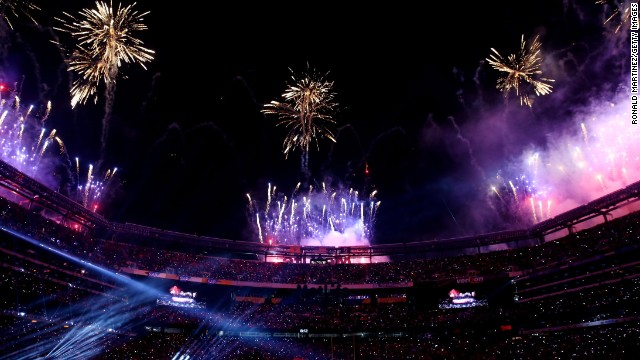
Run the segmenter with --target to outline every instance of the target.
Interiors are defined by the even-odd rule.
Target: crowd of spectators
[[[0,291],[5,295],[0,303],[2,327],[0,345],[3,354],[29,353],[31,358],[44,358],[57,348],[75,347],[64,342],[91,331],[105,331],[104,335],[92,336],[87,359],[146,359],[211,358],[256,359],[369,359],[388,358],[429,359],[433,358],[468,359],[528,359],[539,353],[544,358],[629,358],[639,347],[627,340],[638,336],[640,278],[637,272],[636,256],[639,250],[640,216],[638,212],[537,246],[450,257],[362,264],[307,264],[228,259],[119,242],[98,236],[89,230],[71,228],[0,197],[0,224],[7,230],[0,239]],[[305,284],[295,289],[262,295],[266,301],[244,301],[242,296],[231,296],[203,308],[183,308],[158,305],[151,294],[139,299],[132,295],[130,286],[104,274],[91,263],[116,272],[125,268],[190,276],[268,284]],[[520,292],[520,299],[511,303],[458,309],[442,309],[422,303],[423,297],[412,296],[411,291],[425,283],[446,284],[471,274],[478,277],[504,279],[505,286],[514,283]],[[406,291],[398,289],[393,302],[346,302],[347,297],[358,293],[348,289],[353,284],[387,284],[407,284]],[[331,291],[309,288],[305,285],[332,284]],[[103,312],[102,317],[87,314],[86,309]],[[382,292],[366,294],[373,299]]]
[[[43,217],[0,197],[4,209],[0,214],[0,220],[6,226],[90,262],[113,269],[130,268],[188,276],[239,281],[309,284],[339,283],[344,284],[375,284],[421,282],[468,276],[470,272],[485,277],[503,276],[518,271],[526,273],[543,269],[567,265],[579,260],[624,247],[637,245],[639,240],[638,221],[640,217],[637,213],[537,246],[496,251],[473,255],[360,264],[333,264],[268,263],[259,261],[228,259],[116,242],[111,239],[92,237],[89,233],[76,231]]]
[[[173,354],[188,353],[193,358],[205,358],[224,359],[304,359],[312,360],[349,359],[478,359],[503,359],[507,360],[518,359],[526,360],[531,359],[632,359],[637,354],[638,346],[636,341],[630,341],[639,335],[637,328],[616,327],[579,329],[579,331],[521,336],[513,337],[502,334],[476,335],[470,334],[425,335],[417,336],[410,335],[397,337],[361,337],[356,335],[339,338],[252,338],[205,336],[194,340],[184,335],[173,335],[173,339],[166,341],[156,334],[151,334],[147,337],[126,347],[112,350],[99,359],[140,358],[168,359],[172,357],[161,353]],[[153,349],[155,357],[146,357],[140,353],[140,349]],[[190,350],[184,351],[184,344],[194,343]],[[137,349],[138,357],[130,357]]]
[[[640,349],[637,340],[640,335],[637,325],[628,323],[603,326],[583,327],[561,331],[514,334],[505,332],[479,333],[467,331],[436,333],[381,335],[373,334],[350,334],[346,336],[310,337],[243,336],[204,332],[196,334],[147,332],[138,336],[117,333],[97,339],[91,346],[83,348],[82,358],[99,360],[142,359],[166,360],[180,359],[315,360],[354,359],[471,359],[481,360],[544,359],[583,359],[587,360],[614,359],[634,359]],[[65,354],[65,347],[69,345],[68,329],[47,326],[47,337],[34,336],[24,342],[30,345],[26,348],[3,352],[5,358],[53,359]],[[29,322],[6,324],[0,316],[2,324],[27,329],[31,326]]]

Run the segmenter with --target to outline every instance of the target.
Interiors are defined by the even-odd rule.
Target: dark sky
[[[145,70],[136,64],[126,64],[120,70],[108,132],[105,156],[97,172],[116,167],[118,171],[102,201],[102,213],[112,220],[233,239],[256,240],[247,223],[245,194],[264,195],[269,182],[289,191],[302,180],[298,151],[285,158],[281,150],[285,133],[273,118],[265,117],[259,110],[271,100],[279,100],[290,78],[290,69],[302,74],[308,64],[333,82],[339,109],[335,116],[336,144],[323,140],[309,153],[310,183],[339,184],[368,192],[376,188],[381,205],[376,219],[374,244],[468,235],[525,226],[529,223],[495,205],[490,189],[491,181],[528,147],[544,147],[549,139],[573,121],[577,109],[594,96],[610,96],[624,77],[626,56],[615,48],[625,35],[613,34],[602,21],[610,9],[590,1],[519,1],[408,3],[327,4],[323,2],[270,3],[261,5],[194,1],[176,2],[137,0],[134,10],[151,12],[143,19],[149,29],[136,35],[156,54]],[[75,15],[80,9],[96,7],[93,1],[76,1],[71,5],[32,0],[44,9],[37,16],[40,28],[22,22],[11,34],[3,72],[6,82],[23,81],[24,97],[36,101],[53,100],[50,122],[64,140],[71,159],[79,157],[84,171],[88,163],[97,163],[100,157],[104,97],[72,109],[68,106],[70,76],[52,39],[71,45],[69,36],[52,29],[64,10]],[[542,43],[543,74],[554,80],[554,93],[537,98],[532,108],[521,106],[513,95],[505,99],[495,86],[499,74],[484,61],[494,48],[505,56],[518,50],[522,34],[528,42],[537,35]]]

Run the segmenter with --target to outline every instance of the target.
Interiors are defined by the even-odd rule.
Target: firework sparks
[[[621,105],[595,104],[589,110],[594,112],[584,121],[576,121],[573,130],[551,140],[545,149],[532,149],[522,154],[514,168],[509,170],[516,178],[504,182],[494,190],[493,201],[494,207],[506,218],[527,224],[544,220],[552,216],[588,202],[611,191],[625,187],[630,183],[640,179],[640,159],[636,156],[638,149],[636,138],[640,135],[638,130],[626,127],[621,119],[628,118],[630,105],[625,98]],[[513,196],[500,196],[499,192],[507,191],[511,189]]]
[[[65,160],[67,156],[64,144],[54,129],[45,137],[46,130],[43,125],[51,110],[51,102],[48,102],[43,116],[39,117],[40,112],[32,105],[25,109],[21,104],[19,95],[15,93],[12,95],[13,101],[8,101],[4,99],[0,102],[0,158],[24,173],[34,177],[41,182],[47,176],[39,168],[42,160],[48,154],[47,150],[52,143],[57,143],[61,154]]]
[[[77,156],[75,159],[76,167],[75,165],[76,179],[76,184],[79,184],[79,174],[80,170],[79,159]]]
[[[615,23],[615,33],[618,33],[624,24],[628,23],[630,20],[631,10],[630,12],[631,0],[625,0],[622,1],[618,0],[596,0],[595,3],[604,6],[608,9],[609,8],[613,9],[611,13],[604,22],[605,25],[611,23]],[[619,21],[614,21],[617,19]]]
[[[547,83],[555,81],[541,76],[542,71],[540,70],[542,61],[540,54],[540,50],[541,44],[536,37],[528,48],[523,35],[521,39],[521,45],[519,53],[509,55],[506,59],[502,57],[498,51],[492,48],[493,53],[487,60],[492,67],[497,70],[506,74],[497,80],[497,87],[506,97],[512,89],[520,99],[520,104],[531,107],[533,103],[533,95],[540,96],[552,93],[552,86]]]
[[[320,76],[314,71],[307,69],[307,73],[300,77],[292,74],[292,81],[282,95],[283,101],[272,101],[264,106],[262,113],[269,115],[275,115],[279,120],[278,125],[283,125],[288,128],[288,132],[283,143],[283,152],[286,158],[293,150],[299,149],[302,153],[302,169],[307,170],[309,149],[313,141],[319,149],[319,138],[326,138],[334,142],[336,141],[334,136],[328,125],[335,124],[333,117],[337,105],[334,101],[333,82],[326,80],[325,76]]]
[[[80,203],[85,207],[95,212],[102,206],[102,202],[108,192],[109,186],[116,174],[118,168],[108,169],[102,177],[96,176],[96,170],[92,163],[89,165],[84,185],[80,182],[79,176],[80,168],[79,159],[76,157],[76,176],[78,177],[77,182],[76,197],[77,197],[76,201]]]
[[[47,104],[45,113],[41,121],[43,123],[47,120],[49,116],[51,111],[52,105],[51,101],[48,101]]]
[[[32,3],[28,1],[22,0],[0,0],[0,16],[12,30],[13,29],[13,25],[10,18],[18,19],[22,16],[25,16],[31,20],[34,24],[38,23],[32,15],[33,12],[41,10],[40,8]]]
[[[495,186],[491,186],[491,190],[502,200],[503,200],[502,197],[499,192]]]
[[[584,141],[587,146],[588,144],[588,133],[586,127],[584,123],[582,123],[580,124],[583,135]]]
[[[114,100],[116,80],[123,63],[136,63],[146,70],[145,63],[153,60],[154,51],[144,47],[141,40],[133,36],[136,32],[148,29],[143,23],[143,19],[149,12],[141,13],[132,9],[134,5],[124,6],[119,5],[115,12],[111,2],[108,6],[105,2],[97,1],[95,9],[84,9],[80,11],[81,19],[67,13],[63,13],[68,19],[55,18],[63,24],[57,30],[71,34],[77,42],[67,61],[69,70],[77,74],[78,78],[74,79],[71,88],[71,104],[72,108],[79,104],[84,104],[90,96],[97,103],[97,89],[102,81],[105,85],[105,112],[102,122],[101,157],[104,158],[106,150],[107,132]]]
[[[85,207],[87,207],[88,203],[89,196],[91,189],[91,184],[93,180],[93,165],[90,164],[87,179],[84,190],[83,202],[82,202]]]
[[[357,191],[342,189],[328,192],[324,183],[321,189],[313,190],[289,199],[284,194],[274,192],[270,183],[267,190],[267,207],[260,206],[247,194],[249,201],[249,217],[254,225],[258,238],[260,242],[268,241],[275,244],[304,245],[367,245],[373,234],[373,225],[380,202],[375,199],[375,192],[371,193],[366,199],[359,199]],[[337,196],[341,201],[334,201]]]
[[[512,181],[509,181],[509,184],[513,194],[514,194],[514,199],[516,203],[519,202],[518,197],[517,191]]]
[[[115,13],[112,6],[98,1],[95,9],[84,9],[79,12],[85,19],[79,19],[68,13],[64,13],[69,20],[55,18],[63,23],[63,27],[54,29],[69,33],[75,37],[78,43],[70,58],[69,64],[70,70],[77,72],[82,79],[75,81],[72,90],[72,107],[79,103],[85,103],[90,96],[95,94],[95,88],[101,80],[108,84],[115,81],[122,63],[137,63],[146,69],[144,63],[153,60],[154,51],[142,46],[142,41],[134,37],[132,33],[148,29],[142,22],[143,17],[150,12],[139,13],[133,10],[133,5],[123,7],[119,5]]]
[[[69,70],[77,73],[79,77],[74,79],[71,86],[71,105],[73,109],[79,103],[85,103],[88,98],[93,97],[95,104],[97,101],[97,91],[99,83],[102,79],[106,83],[113,81],[109,75],[104,70],[105,64],[101,59],[93,58],[91,53],[82,47],[78,46],[72,53],[68,61]]]
[[[107,193],[108,188],[118,169],[108,170],[102,180],[96,179],[94,166],[90,166],[86,182],[81,184],[79,159],[75,157],[75,175],[65,144],[56,129],[48,130],[44,127],[45,121],[52,111],[50,100],[43,109],[39,107],[31,105],[27,107],[23,105],[17,93],[13,93],[10,97],[14,101],[8,101],[4,98],[0,102],[0,158],[20,171],[53,189],[59,190],[64,186],[73,184],[77,187],[75,193],[77,202],[96,212]],[[61,168],[66,168],[68,178],[56,179],[56,174]],[[69,195],[74,196],[73,185],[69,190]]]

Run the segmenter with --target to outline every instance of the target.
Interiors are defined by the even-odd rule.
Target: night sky
[[[230,239],[257,240],[252,227],[248,225],[246,194],[264,198],[269,182],[288,192],[300,181],[315,185],[324,183],[355,188],[364,194],[376,189],[380,202],[372,243],[390,243],[470,235],[527,226],[531,223],[496,205],[496,196],[490,191],[497,174],[506,174],[527,148],[546,149],[552,140],[573,126],[592,100],[613,101],[615,93],[628,77],[628,30],[616,34],[603,21],[611,9],[591,1],[477,1],[429,4],[332,5],[321,2],[310,3],[228,4],[195,1],[175,2],[137,0],[134,10],[151,12],[143,18],[148,28],[135,36],[156,53],[146,70],[136,64],[125,64],[120,70],[104,158],[98,171],[119,168],[99,211],[111,220]],[[44,10],[35,14],[39,28],[22,19],[5,39],[3,82],[22,84],[22,99],[54,103],[48,126],[57,128],[71,158],[79,157],[83,169],[100,160],[100,143],[104,106],[100,91],[97,105],[90,101],[71,110],[68,90],[72,74],[66,71],[63,56],[51,40],[71,45],[71,37],[52,28],[64,10],[75,15],[81,8],[93,8],[96,2],[84,0],[62,5],[57,2],[31,0]],[[337,143],[323,139],[309,153],[310,180],[301,174],[299,151],[284,157],[282,150],[285,130],[259,111],[265,103],[279,99],[293,73],[302,73],[308,65],[333,82],[339,111],[335,114]],[[518,51],[522,34],[528,42],[537,35],[542,45],[543,75],[555,80],[552,94],[537,97],[532,107],[522,106],[513,94],[505,98],[495,85],[500,74],[485,61],[493,47],[504,56]]]

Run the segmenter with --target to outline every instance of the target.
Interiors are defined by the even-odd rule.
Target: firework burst
[[[487,60],[493,68],[506,74],[497,80],[497,87],[506,97],[512,89],[520,99],[520,104],[531,107],[533,103],[533,96],[549,95],[552,91],[552,86],[548,83],[555,81],[541,76],[541,69],[542,59],[540,55],[540,49],[541,45],[537,36],[528,47],[522,35],[520,50],[517,54],[510,54],[506,59],[501,56],[499,52],[492,48],[493,53]]]
[[[81,77],[73,82],[71,106],[85,103],[88,98],[94,95],[94,102],[97,101],[95,89],[102,80],[108,85],[116,80],[119,70],[123,62],[140,64],[146,70],[144,63],[153,60],[154,51],[142,46],[142,41],[132,35],[136,32],[148,29],[142,22],[143,17],[150,12],[141,13],[133,10],[133,5],[123,7],[119,5],[115,13],[111,4],[97,1],[95,9],[84,9],[80,11],[81,19],[65,12],[67,19],[55,18],[64,25],[56,29],[70,34],[77,40],[77,44],[68,61],[70,70],[75,72]]]
[[[71,106],[74,107],[78,104],[83,104],[91,97],[97,103],[97,89],[102,81],[105,85],[105,113],[102,121],[103,125],[101,148],[101,155],[104,159],[107,137],[107,131],[114,100],[116,80],[123,63],[137,63],[146,70],[144,63],[153,60],[154,51],[143,47],[142,41],[134,37],[134,33],[148,29],[141,21],[149,12],[141,13],[132,9],[134,5],[124,6],[119,5],[115,12],[111,3],[96,1],[96,9],[84,9],[80,11],[80,19],[68,13],[64,13],[67,19],[55,18],[63,24],[57,30],[71,34],[77,42],[67,61],[69,70],[77,74],[78,78],[73,81],[71,88]],[[63,48],[65,47],[58,43]]]
[[[326,80],[326,73],[323,77],[307,67],[307,72],[302,76],[292,75],[292,81],[282,95],[282,101],[272,101],[264,106],[262,113],[269,115],[273,115],[279,119],[278,125],[283,125],[289,129],[283,143],[283,152],[286,158],[294,149],[299,149],[302,153],[302,165],[303,171],[307,170],[310,145],[314,142],[319,149],[319,138],[326,138],[334,142],[335,138],[328,125],[336,124],[333,117],[337,104],[334,100],[333,82]]]
[[[94,57],[91,52],[80,46],[78,46],[71,54],[68,61],[69,70],[76,73],[80,76],[74,80],[71,86],[71,95],[72,93],[71,103],[72,109],[79,103],[84,103],[88,98],[93,97],[95,102],[97,102],[97,92],[98,86],[102,80],[107,84],[115,80],[110,77],[109,72],[105,70],[105,63],[102,59]]]

